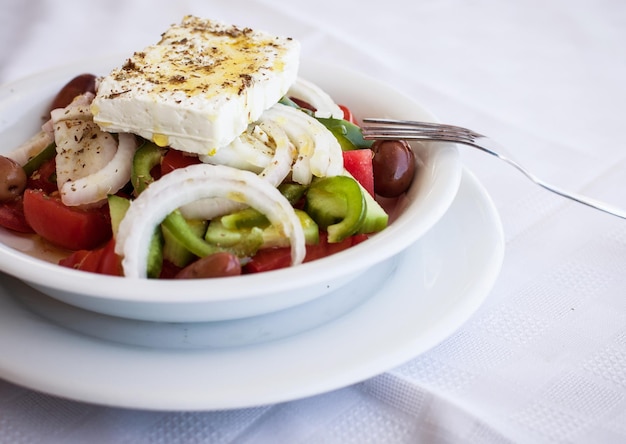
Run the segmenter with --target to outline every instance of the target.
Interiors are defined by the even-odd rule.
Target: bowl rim
[[[352,273],[362,271],[396,254],[413,243],[434,225],[447,210],[455,196],[461,181],[462,169],[457,148],[454,144],[442,143],[429,150],[432,186],[426,193],[415,192],[429,211],[421,215],[419,211],[402,212],[386,229],[363,242],[348,249],[324,258],[289,268],[254,274],[231,277],[182,281],[178,280],[139,280],[113,276],[99,275],[63,267],[29,255],[0,242],[0,270],[33,285],[80,294],[87,298],[96,298],[122,302],[156,302],[160,304],[206,303],[252,299],[263,295],[296,290],[318,283],[321,275],[327,281]],[[435,121],[435,117],[416,101],[397,89],[363,73],[326,62],[303,59],[300,72],[302,76],[318,82],[323,72],[333,71],[333,79],[328,81],[337,83],[337,78],[359,83],[364,91],[383,91],[394,100],[398,100],[414,112]],[[113,61],[125,60],[118,56],[114,56],[70,64],[33,74],[22,79],[0,86],[0,103],[14,92],[24,88],[36,88],[37,82],[60,72],[80,73],[84,66],[112,66]],[[137,291],[137,285],[141,285],[141,291]],[[6,131],[0,127],[0,132]]]

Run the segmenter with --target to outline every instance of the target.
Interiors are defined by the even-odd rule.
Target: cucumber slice
[[[110,213],[113,236],[116,237],[118,231],[119,225],[124,217],[130,205],[130,201],[128,199],[115,195],[108,195],[109,214]]]

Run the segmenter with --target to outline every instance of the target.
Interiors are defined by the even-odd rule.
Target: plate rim
[[[463,182],[459,194],[474,192],[480,211],[473,215],[487,223],[491,242],[490,258],[482,257],[486,264],[480,276],[472,274],[472,282],[461,286],[467,293],[455,296],[455,300],[459,299],[444,316],[446,322],[439,320],[427,338],[401,336],[404,340],[376,353],[368,346],[369,356],[337,357],[334,366],[340,366],[348,357],[350,366],[329,378],[311,378],[305,386],[287,377],[291,371],[297,370],[297,364],[285,349],[298,350],[327,339],[327,335],[367,322],[361,306],[321,327],[287,338],[257,346],[237,347],[230,349],[207,349],[181,352],[115,344],[87,337],[65,329],[33,314],[0,289],[0,318],[11,317],[0,324],[0,376],[14,383],[53,395],[80,401],[110,406],[154,410],[210,410],[244,408],[299,399],[341,388],[367,379],[405,362],[434,347],[460,328],[484,302],[496,281],[504,256],[504,239],[501,222],[492,200],[474,175],[464,169]],[[185,373],[194,370],[185,366],[204,362],[203,357],[211,357],[222,362],[245,356],[249,363],[266,362],[268,350],[281,355],[291,366],[275,368],[255,368],[252,380],[234,381],[236,388],[245,383],[256,384],[254,395],[240,388],[238,393],[228,392],[228,384],[214,379],[207,381],[205,374],[194,382],[184,379],[187,374],[169,382],[178,386],[169,390],[151,390],[149,378],[143,372],[147,366],[163,364],[166,359],[175,370]],[[65,353],[79,354],[86,351],[88,355],[110,363],[112,353],[124,369],[108,369],[104,381],[68,377],[65,372],[61,378],[49,376],[50,369],[59,368],[79,373],[88,370],[90,363],[69,362],[66,366],[58,360]],[[122,385],[124,379],[136,384],[135,378],[143,378],[139,379],[142,389],[133,391]],[[417,242],[406,251],[412,252],[438,233],[434,232]],[[138,369],[128,363],[138,359],[144,364]],[[442,229],[442,224],[449,224],[451,214],[436,226]],[[364,305],[377,298],[379,302],[383,296],[377,294],[367,300]],[[223,370],[221,377],[237,377]],[[180,384],[186,386],[186,393],[179,392]],[[450,212],[456,210],[457,197]],[[22,353],[25,347],[32,351],[27,354]],[[12,328],[13,323],[22,334]],[[362,350],[350,352],[358,355]]]

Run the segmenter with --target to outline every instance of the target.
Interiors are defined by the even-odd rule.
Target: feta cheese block
[[[191,153],[210,155],[229,143],[246,130],[248,124],[257,120],[265,110],[272,106],[286,93],[297,78],[299,63],[300,45],[296,40],[187,15],[179,25],[172,25],[163,35],[158,43],[133,54],[121,67],[115,69],[100,81],[91,109],[96,123],[105,131],[133,133],[153,141],[160,146],[167,146]]]

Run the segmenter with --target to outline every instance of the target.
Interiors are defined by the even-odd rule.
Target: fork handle
[[[561,196],[582,204],[598,210],[618,217],[626,220],[626,211],[609,204],[605,202],[575,193],[565,191],[559,188],[541,181],[534,181],[539,185],[545,189],[555,193]]]
[[[536,184],[549,191],[571,200],[598,210],[626,220],[626,211],[604,202],[572,192],[563,190],[563,189],[547,183],[534,175],[518,163],[496,151],[491,149],[486,146],[489,142],[494,143],[486,137],[482,136],[477,138],[475,142],[460,142],[478,149],[494,156],[505,162],[519,171]]]

